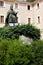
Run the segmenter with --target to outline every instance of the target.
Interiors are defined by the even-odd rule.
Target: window
[[[39,2],[37,5],[37,8],[39,8]]]
[[[27,6],[28,10],[30,10],[30,5]]]
[[[15,4],[15,8],[18,8],[18,4],[16,2]]]
[[[38,23],[40,23],[40,16],[38,16]]]
[[[30,25],[31,18],[28,18],[28,22]]]
[[[4,2],[2,1],[0,1],[0,6],[3,6],[4,4]]]
[[[32,4],[32,7],[34,7],[34,4]]]
[[[0,23],[4,23],[4,16],[0,16]]]

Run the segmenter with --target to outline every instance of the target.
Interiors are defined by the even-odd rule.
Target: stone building
[[[43,0],[37,0],[33,2],[24,2],[17,0],[0,0],[0,27],[3,27],[5,24],[5,20],[6,16],[11,4],[13,4],[13,7],[14,11],[18,12],[17,17],[18,15],[18,22],[19,24],[23,24],[32,23],[30,24],[34,25],[41,30],[42,34],[43,32]]]

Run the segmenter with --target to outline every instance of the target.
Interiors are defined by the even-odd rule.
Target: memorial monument
[[[12,6],[11,4],[10,9],[7,14],[5,22],[6,27],[7,25],[14,26],[16,22],[17,24],[18,22],[17,17],[18,19],[17,14],[18,13],[13,10],[13,4]]]

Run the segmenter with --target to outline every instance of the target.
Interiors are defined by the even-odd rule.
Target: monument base
[[[14,23],[9,23],[9,26],[14,26]]]
[[[17,26],[19,24],[17,23],[9,23],[9,26]]]

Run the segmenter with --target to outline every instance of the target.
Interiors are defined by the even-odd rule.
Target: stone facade
[[[5,20],[6,16],[11,4],[13,4],[14,8],[13,7],[14,11],[18,12],[17,17],[18,15],[18,22],[19,24],[23,24],[32,23],[30,24],[34,25],[41,30],[42,34],[43,32],[43,0],[37,0],[33,2],[22,2],[14,0],[0,0],[0,27],[3,27],[5,24]],[[3,23],[2,21],[3,18]],[[2,3],[1,4],[1,2],[2,2]]]

